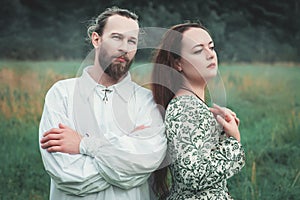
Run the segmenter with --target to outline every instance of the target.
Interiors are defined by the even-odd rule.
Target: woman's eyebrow
[[[203,47],[205,45],[203,44],[198,44],[193,47],[191,48],[193,49],[197,47]],[[213,41],[210,41],[208,44],[211,45],[209,44],[213,44]]]

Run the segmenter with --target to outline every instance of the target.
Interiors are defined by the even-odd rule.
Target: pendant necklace
[[[179,88],[190,92],[193,94],[200,100],[205,104],[207,105],[205,101],[196,94],[195,92],[188,88],[184,87],[181,87]]]

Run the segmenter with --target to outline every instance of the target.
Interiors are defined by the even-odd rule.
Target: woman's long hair
[[[152,82],[151,87],[154,99],[156,103],[160,105],[165,109],[160,111],[164,118],[164,111],[166,110],[169,103],[176,93],[182,86],[183,82],[183,76],[178,72],[176,68],[176,64],[181,58],[182,38],[182,34],[186,31],[191,28],[200,28],[205,30],[207,29],[198,23],[185,23],[183,24],[179,24],[172,27],[165,33],[163,37],[159,47],[156,51],[154,55],[153,61],[154,65],[152,73]],[[153,173],[153,190],[159,197],[159,199],[166,199],[169,193],[169,186],[167,181],[168,167],[167,166],[157,170]]]

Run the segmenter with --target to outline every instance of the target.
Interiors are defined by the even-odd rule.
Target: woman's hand
[[[240,133],[238,128],[240,121],[234,112],[227,108],[218,106],[219,105],[214,104],[212,108],[209,108],[210,110],[214,115],[219,124],[221,124],[222,125],[225,132],[229,137],[231,136],[238,140],[240,143]]]

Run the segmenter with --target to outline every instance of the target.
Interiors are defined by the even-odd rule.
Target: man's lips
[[[116,60],[119,62],[127,62],[129,60],[127,59],[123,56],[119,56],[121,57],[117,57]]]

